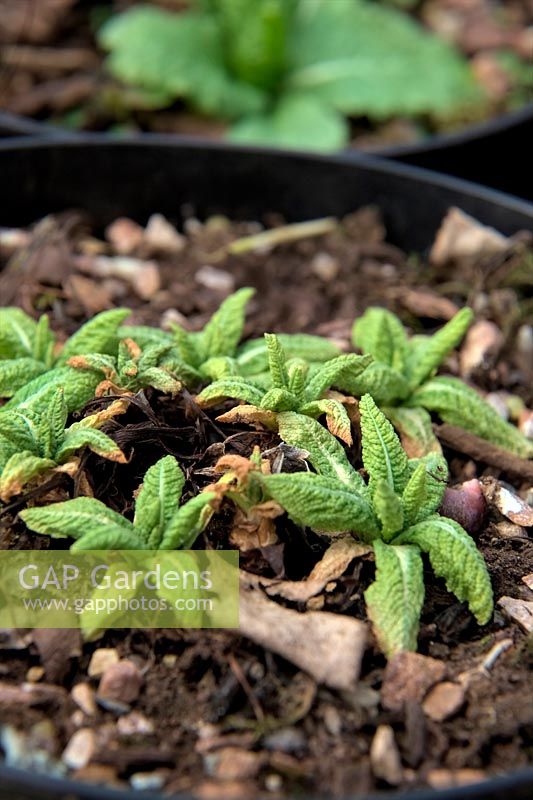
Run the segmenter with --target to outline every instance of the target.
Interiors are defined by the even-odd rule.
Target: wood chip
[[[96,739],[94,731],[88,728],[82,728],[74,733],[67,745],[62,756],[62,760],[70,769],[80,769],[87,766],[91,760],[96,750]]]
[[[399,751],[395,740],[393,728],[388,725],[379,725],[374,736],[371,746],[370,753],[370,759],[372,771],[377,778],[386,781],[389,785],[396,786],[402,782],[404,773],[402,766]]]
[[[527,633],[533,632],[533,601],[527,601],[516,598],[505,596],[498,600],[498,604],[509,618],[518,624]]]
[[[454,206],[449,210],[440,227],[430,253],[430,261],[437,266],[442,266],[452,261],[474,258],[478,260],[482,255],[491,255],[503,252],[509,247],[509,240],[494,229],[483,225],[473,218]]]
[[[504,485],[500,482],[492,478],[487,478],[482,481],[482,486],[485,497],[489,505],[496,507],[501,514],[515,524],[525,527],[533,526],[533,508],[511,489]]]
[[[310,675],[318,682],[340,690],[348,690],[354,688],[359,676],[361,661],[367,643],[367,628],[363,623],[353,618],[325,612],[311,612],[301,613],[283,607],[264,596],[259,590],[251,588],[244,575],[241,580],[240,633],[265,648],[280,655],[295,664]]]
[[[447,681],[435,685],[428,694],[424,700],[422,706],[425,714],[435,721],[439,722],[447,719],[457,713],[464,704],[465,696],[465,689],[459,684]]]
[[[381,701],[384,708],[393,711],[400,711],[406,703],[415,701],[421,703],[428,690],[445,677],[446,669],[444,662],[417,653],[407,652],[399,652],[389,661],[385,670],[381,691]]]
[[[119,661],[119,656],[118,651],[114,648],[99,648],[92,653],[88,668],[88,673],[89,677],[101,677],[108,668]]]
[[[159,291],[161,284],[158,262],[144,260],[127,256],[116,256],[112,257],[102,255],[93,257],[81,255],[74,258],[77,269],[95,278],[115,278],[128,283],[141,300],[149,300]]]
[[[529,573],[529,574],[522,576],[522,580],[525,585],[531,590],[533,591],[533,573]]]
[[[474,460],[498,468],[512,477],[520,480],[533,482],[533,462],[515,455],[506,450],[498,447],[485,440],[470,433],[459,427],[446,424],[434,425],[435,433],[443,444],[458,452],[465,454]]]
[[[441,320],[450,320],[459,311],[459,307],[449,299],[428,289],[422,288],[405,288],[403,287],[398,290],[391,292],[407,310],[419,317],[426,317],[430,319]]]
[[[81,636],[78,629],[35,629],[33,633],[33,641],[37,648],[47,680],[53,683],[61,683],[70,669],[70,659],[81,655]]]
[[[461,377],[468,378],[476,369],[483,368],[488,369],[494,362],[504,343],[504,337],[502,332],[496,324],[487,320],[480,320],[471,326],[466,335],[465,340],[460,352],[459,360]]]

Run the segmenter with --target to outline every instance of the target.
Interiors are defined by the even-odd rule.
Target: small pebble
[[[234,291],[235,285],[235,280],[233,275],[223,270],[208,265],[204,265],[197,270],[195,274],[195,279],[197,283],[206,288],[223,293],[229,293]]]
[[[137,791],[156,791],[161,789],[164,785],[168,776],[168,771],[154,771],[152,772],[141,772],[131,775],[130,780],[130,784],[133,789]]]
[[[282,728],[267,735],[264,739],[264,745],[267,750],[276,750],[288,753],[294,753],[301,752],[306,749],[307,743],[305,735],[301,730],[293,727]]]
[[[95,752],[96,748],[96,740],[94,732],[88,728],[82,728],[74,733],[67,745],[62,756],[62,760],[70,769],[79,769],[87,766]]]
[[[88,669],[88,675],[91,677],[100,677],[112,664],[116,664],[119,660],[118,650],[112,648],[102,648],[95,650],[91,657]]]
[[[154,731],[154,724],[141,713],[134,711],[129,714],[120,717],[117,722],[117,728],[120,734],[125,736],[129,736],[137,734],[152,734]]]
[[[101,678],[98,690],[97,698],[99,702],[108,703],[115,703],[126,706],[137,699],[143,683],[143,677],[137,665],[130,660],[124,659],[108,666]]]
[[[89,716],[96,714],[97,708],[93,689],[86,683],[79,683],[72,688],[71,695],[74,701],[83,712],[85,714]]]
[[[265,787],[267,791],[274,793],[280,792],[283,786],[283,781],[280,775],[275,773],[270,773],[265,778]]]
[[[395,786],[400,784],[403,779],[403,769],[399,752],[392,727],[388,725],[379,725],[372,741],[370,752],[370,760],[373,774],[378,778],[385,781],[390,785]]]
[[[323,281],[328,283],[334,280],[338,276],[340,268],[338,260],[326,252],[320,252],[315,255],[311,261],[310,268],[315,275]]]
[[[137,222],[125,217],[117,219],[108,226],[105,231],[105,236],[116,252],[122,255],[128,255],[132,253],[141,245],[144,235],[144,230]]]
[[[43,667],[39,666],[33,666],[28,669],[26,676],[26,680],[30,683],[36,683],[40,681],[44,677],[45,671]]]
[[[149,219],[144,233],[143,244],[150,252],[159,253],[173,254],[181,252],[185,248],[186,238],[180,234],[172,224],[162,214],[153,214]]]

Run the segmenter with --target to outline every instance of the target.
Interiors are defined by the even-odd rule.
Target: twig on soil
[[[264,722],[264,712],[253,691],[241,667],[234,654],[229,654],[228,661],[231,669],[237,680],[241,686],[249,701],[255,716],[258,722]]]
[[[338,219],[331,217],[277,227],[251,236],[242,237],[232,242],[209,255],[210,262],[222,260],[227,255],[240,255],[252,251],[266,248],[270,249],[279,245],[330,233],[338,227]]]
[[[533,462],[515,455],[492,444],[458,427],[447,424],[433,426],[437,436],[443,444],[458,452],[465,454],[475,460],[497,468],[513,477],[526,481],[533,481]]]

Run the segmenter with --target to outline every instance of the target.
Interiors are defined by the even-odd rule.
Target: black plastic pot
[[[379,147],[372,151],[372,155],[390,158],[398,161],[474,181],[533,201],[533,184],[528,167],[533,139],[533,102],[525,107],[480,124],[469,126],[458,132],[437,136],[409,144]],[[57,138],[85,138],[87,134],[79,134],[24,117],[0,112],[0,136],[36,135]],[[144,135],[140,134],[131,138],[140,138]]]
[[[188,141],[178,145],[169,137],[145,137],[141,142],[117,141],[91,136],[86,141],[46,142],[25,139],[17,143],[0,142],[0,225],[25,225],[46,214],[76,207],[88,211],[97,225],[104,225],[121,214],[143,221],[156,210],[179,222],[181,205],[187,203],[200,217],[219,212],[235,218],[260,219],[266,211],[278,211],[292,221],[349,213],[361,205],[376,204],[382,209],[391,241],[408,250],[424,251],[430,244],[445,212],[453,204],[508,235],[524,228],[533,230],[533,205],[478,186],[403,165],[357,155],[328,157],[241,148]],[[155,797],[135,792],[120,792],[14,770],[0,765],[0,800],[68,800],[129,800]],[[412,792],[411,800],[528,800],[533,796],[533,768],[468,787],[444,791]]]

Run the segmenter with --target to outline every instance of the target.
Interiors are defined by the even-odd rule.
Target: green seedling
[[[314,421],[293,413],[281,414],[279,418],[280,435],[285,443],[308,450],[310,462],[317,471],[264,476],[262,480],[270,496],[284,508],[295,523],[328,535],[349,533],[373,547],[376,566],[376,579],[364,595],[377,640],[387,657],[403,650],[416,650],[419,623],[424,597],[424,575],[422,553],[427,553],[435,575],[445,579],[447,587],[459,600],[466,602],[481,626],[489,621],[493,608],[491,583],[483,558],[472,539],[458,523],[437,513],[447,483],[448,471],[445,459],[435,452],[418,459],[409,459],[390,423],[368,394],[360,400],[363,465],[369,477],[368,485],[350,464],[342,447],[324,428]]]
[[[201,406],[215,405],[228,398],[244,401],[247,405],[237,407],[217,419],[226,422],[243,421],[262,424],[275,429],[278,412],[290,411],[316,418],[325,415],[329,430],[349,444],[352,440],[351,422],[343,402],[325,394],[334,386],[341,388],[362,374],[371,361],[371,356],[341,355],[326,362],[311,373],[309,364],[302,359],[288,359],[279,338],[274,334],[264,334],[268,356],[270,377],[269,388],[261,386],[256,380],[234,374],[214,382],[205,388],[196,399]]]
[[[435,413],[444,421],[461,427],[495,444],[521,456],[533,455],[533,445],[512,425],[503,420],[491,406],[484,401],[476,391],[457,378],[442,376],[435,377],[436,371],[449,352],[458,345],[473,319],[473,312],[465,307],[434,335],[409,337],[398,317],[383,308],[370,308],[355,323],[353,329],[353,342],[363,353],[372,355],[375,361],[364,373],[346,387],[356,398],[368,391],[401,433],[405,444],[411,452],[418,454],[440,449],[432,428],[430,412]]]
[[[190,548],[210,520],[212,513],[211,503],[217,498],[215,492],[205,491],[179,506],[185,482],[184,474],[173,456],[165,456],[148,469],[135,500],[135,513],[133,523],[94,498],[82,497],[44,507],[34,507],[21,512],[20,516],[31,530],[56,538],[71,538],[75,540],[70,550],[170,550]]]
[[[39,411],[19,408],[7,411],[0,415],[0,500],[7,502],[14,496],[20,493],[27,484],[46,475],[51,471],[62,472],[72,475],[78,471],[79,459],[74,455],[86,447],[102,457],[123,464],[127,459],[113,440],[99,429],[105,422],[126,410],[125,401],[117,401],[103,411],[87,417],[65,428],[68,412],[63,390],[57,389],[51,397],[49,405]]]

